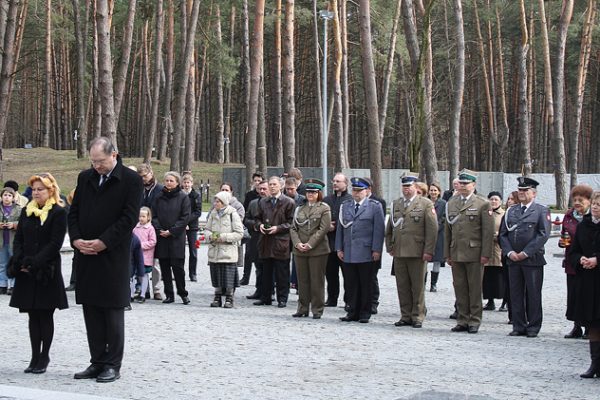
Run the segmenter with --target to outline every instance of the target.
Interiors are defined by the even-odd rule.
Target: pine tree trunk
[[[173,0],[168,0],[168,14],[166,43],[166,64],[164,64],[165,85],[164,92],[164,97],[162,107],[161,123],[162,127],[157,154],[157,159],[163,162],[166,158],[168,143],[171,135],[173,131],[172,116],[171,108],[173,85],[174,51],[174,7]]]
[[[508,123],[508,115],[506,103],[506,94],[504,74],[504,62],[501,27],[501,23],[499,11],[499,7],[496,6],[497,45],[498,53],[497,60],[498,72],[497,70],[499,92],[497,96],[497,100],[500,104],[500,110],[499,123],[497,128],[498,140],[499,144],[498,149],[499,171],[505,171],[507,167],[506,159],[506,155],[510,129]]]
[[[135,17],[136,13],[136,6],[137,0],[129,0],[129,5],[123,35],[121,58],[115,73],[114,91],[115,101],[115,119],[117,126],[118,124],[125,87],[130,58],[133,35]]]
[[[223,164],[225,160],[225,146],[224,125],[224,113],[223,90],[223,79],[221,70],[217,68],[216,75],[217,94],[216,99],[217,106],[216,115],[216,127],[217,149],[216,148],[217,156],[217,161],[219,164]],[[222,47],[221,13],[219,4],[216,4],[215,18],[217,42],[218,48]]]
[[[150,118],[150,127],[145,142],[146,146],[144,156],[144,163],[148,163],[152,157],[152,151],[155,146],[155,142],[158,125],[158,117],[160,98],[160,91],[162,64],[162,49],[164,33],[164,23],[163,0],[156,0],[155,26],[154,67],[152,85],[152,96]]]
[[[255,5],[255,17],[252,41],[252,53],[250,63],[250,90],[248,120],[248,132],[246,140],[245,149],[246,181],[248,188],[252,180],[252,175],[256,168],[256,144],[258,116],[258,107],[261,78],[261,69],[263,57],[263,41],[265,0],[256,0]]]
[[[348,167],[347,155],[346,154],[345,135],[344,131],[342,95],[341,74],[342,70],[343,58],[342,33],[340,27],[340,16],[338,12],[337,0],[331,0],[331,7],[334,14],[333,21],[334,51],[335,49],[333,82],[334,96],[333,100],[335,104],[334,111],[331,116],[334,121],[333,125],[335,133],[336,153],[336,170],[341,170]]]
[[[556,206],[560,209],[567,209],[568,196],[565,190],[566,166],[564,143],[564,105],[565,101],[564,97],[565,75],[565,55],[567,35],[570,22],[572,17],[574,0],[563,0],[563,6],[558,29],[557,52],[555,59],[554,90],[554,109],[555,113],[554,128],[554,135],[552,142],[553,163],[555,166]]]
[[[275,144],[275,150],[270,152],[269,156],[274,158],[273,163],[278,166],[283,166],[283,160],[284,156],[283,152],[282,117],[282,36],[281,28],[282,12],[282,0],[276,0],[275,3],[274,35],[272,79],[273,107],[273,131],[271,136]],[[262,141],[259,134],[257,151],[259,159],[259,170],[262,163],[261,160],[264,156],[266,166],[267,154],[267,140]],[[261,85],[264,86],[264,81],[261,81]],[[259,115],[264,114],[264,109]]]
[[[318,21],[318,15],[317,0],[313,0],[313,36],[314,40],[313,45],[314,56],[315,90],[316,90],[315,97],[317,103],[316,108],[316,117],[318,120],[317,125],[319,134],[316,136],[314,158],[316,160],[322,160],[322,149],[323,145],[322,141],[323,125],[323,110],[321,86],[321,76],[320,53]],[[338,146],[344,146],[343,140]]]
[[[96,34],[98,38],[98,72],[99,70],[98,83],[99,93],[102,109],[102,135],[110,138],[115,148],[117,148],[116,123],[115,117],[113,84],[112,63],[108,0],[96,0],[97,7],[96,10]]]
[[[524,0],[520,0],[520,12],[521,38],[519,58],[518,62],[519,70],[519,75],[518,79],[519,85],[518,93],[519,131],[521,154],[521,173],[526,176],[531,174],[532,170],[530,151],[529,126],[529,114],[527,97],[528,95],[528,80],[527,57],[529,46],[529,38],[525,12]]]
[[[72,0],[76,47],[76,54],[77,58],[76,71],[77,104],[76,105],[77,121],[76,125],[77,135],[77,158],[82,158],[86,156],[87,148],[87,118],[85,103],[86,96],[85,93],[85,80],[86,66],[85,62],[86,58],[86,36],[83,29],[82,21],[87,21],[87,12],[83,14],[85,18],[81,18],[80,11],[79,0]],[[89,8],[89,0],[85,1]]]
[[[457,177],[460,165],[460,125],[463,102],[465,82],[465,46],[464,27],[462,7],[462,0],[454,0],[453,9],[454,7],[454,16],[456,28],[456,64],[454,80],[454,94],[452,104],[452,110],[450,126],[450,134],[449,153],[450,157],[449,178],[449,187],[452,187],[452,180]]]
[[[294,81],[295,77],[294,58],[294,6],[295,8],[294,0],[286,0],[285,15],[285,21],[282,44],[283,53],[282,62],[283,69],[282,84],[283,97],[282,98],[282,118],[283,150],[284,159],[283,162],[284,171],[289,171],[295,167],[296,160],[295,151],[295,90]]]
[[[359,9],[360,43],[363,81],[365,92],[365,106],[367,118],[367,129],[369,140],[369,162],[371,177],[373,184],[373,193],[378,196],[381,196],[382,183],[381,170],[382,166],[381,153],[381,142],[379,126],[378,104],[373,56],[370,14],[370,0],[364,0],[360,2]]]
[[[46,32],[45,39],[46,43],[45,52],[45,98],[44,121],[44,129],[42,137],[42,147],[50,147],[50,141],[51,129],[52,85],[53,80],[52,77],[52,4],[51,0],[46,0]]]

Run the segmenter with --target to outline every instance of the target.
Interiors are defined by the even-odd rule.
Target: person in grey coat
[[[163,190],[157,197],[152,209],[152,222],[157,234],[157,244],[155,250],[155,256],[159,260],[164,286],[165,298],[162,303],[174,303],[174,296],[172,280],[174,275],[178,294],[182,299],[183,304],[190,304],[188,293],[185,288],[185,275],[184,266],[186,239],[185,233],[191,210],[189,196],[180,188],[181,176],[176,172],[170,171],[165,173]]]
[[[355,177],[351,179],[352,185],[352,194],[353,200],[344,202],[341,207],[337,227],[335,247],[339,258],[344,264],[345,273],[348,283],[347,288],[349,292],[349,307],[347,315],[339,319],[343,321],[358,321],[362,323],[368,323],[371,316],[372,307],[372,287],[373,275],[377,266],[377,261],[381,259],[381,253],[383,249],[385,224],[382,206],[378,201],[367,198],[366,188],[370,185],[364,179]]]
[[[518,194],[519,202],[507,210],[504,217],[504,224],[500,225],[499,240],[503,255],[507,257],[509,275],[513,330],[509,335],[517,336],[537,337],[542,324],[542,297],[543,267],[546,263],[544,256],[544,246],[548,239],[551,231],[550,213],[548,208],[535,202],[538,182],[528,177],[518,177]]]

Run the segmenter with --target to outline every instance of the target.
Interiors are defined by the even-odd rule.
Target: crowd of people
[[[224,182],[213,197],[203,232],[208,248],[208,264],[214,297],[209,307],[234,308],[236,287],[249,284],[254,266],[256,291],[247,297],[257,306],[287,307],[291,287],[298,290],[298,303],[291,317],[321,319],[327,307],[336,307],[340,301],[340,270],[343,277],[343,302],[346,313],[340,321],[366,323],[378,312],[379,296],[378,276],[383,250],[392,255],[400,312],[396,327],[422,328],[428,314],[424,295],[430,266],[430,292],[436,292],[440,268],[450,265],[455,295],[454,332],[479,333],[484,310],[496,310],[495,299],[502,300],[498,311],[507,311],[512,328],[508,336],[537,337],[542,325],[542,291],[545,246],[550,234],[550,210],[535,201],[538,182],[523,176],[503,206],[502,192],[492,191],[485,197],[476,193],[477,173],[464,168],[454,180],[452,189],[443,193],[439,184],[423,184],[415,173],[406,173],[401,177],[402,196],[391,203],[387,220],[387,203],[373,195],[371,179],[334,174],[331,195],[324,196],[326,183],[316,179],[304,179],[297,168],[284,175],[266,177],[257,171],[242,204],[234,195],[232,185]],[[0,292],[12,294],[10,305],[28,313],[32,358],[24,372],[38,374],[46,371],[53,334],[53,311],[68,307],[61,270],[60,248],[67,230],[74,250],[72,279],[67,289],[75,289],[77,303],[82,304],[92,363],[73,377],[109,383],[119,378],[123,351],[124,312],[132,302],[142,303],[153,298],[166,304],[175,302],[175,293],[185,306],[192,301],[186,288],[185,255],[188,248],[188,279],[196,283],[202,196],[194,190],[192,173],[166,172],[160,184],[149,164],[126,168],[108,138],[97,138],[90,145],[91,168],[80,173],[75,191],[66,203],[52,174],[33,175],[28,182],[31,199],[25,202],[12,181],[2,190],[3,234],[0,250]],[[592,365],[581,377],[600,376],[600,275],[596,254],[600,252],[600,194],[587,185],[576,185],[571,192],[573,206],[564,217],[559,245],[565,248],[564,266],[567,277],[567,318],[575,324],[566,338],[589,337]]]

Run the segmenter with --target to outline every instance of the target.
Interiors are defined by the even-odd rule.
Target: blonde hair
[[[429,188],[427,184],[423,182],[415,182],[415,185],[418,191],[422,192],[422,196],[426,197],[428,194],[428,192]]]
[[[34,182],[38,181],[42,183],[48,190],[51,198],[53,198],[57,204],[64,207],[64,203],[60,196],[60,189],[57,183],[55,178],[49,173],[39,173],[41,174],[34,175],[29,178],[28,183],[29,186],[32,186]]]
[[[145,212],[146,212],[150,221],[152,220],[152,212],[150,208],[145,206],[144,206],[140,208],[140,212],[144,211]]]

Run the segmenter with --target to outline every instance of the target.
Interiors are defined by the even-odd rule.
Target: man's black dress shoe
[[[197,282],[197,276],[195,275],[191,275],[190,277],[190,281],[193,282]]]
[[[414,322],[412,325],[413,328],[422,328],[422,323],[420,322]]]
[[[512,331],[507,335],[510,336],[526,336],[526,332],[523,332],[514,330]]]
[[[564,336],[564,338],[569,339],[578,338],[582,338],[583,334],[582,328],[580,327],[573,327],[573,328],[569,333]]]
[[[337,301],[331,300],[328,299],[325,304],[325,307],[337,307]]]
[[[287,305],[288,304],[284,301],[279,301],[277,307],[280,308],[285,308]]]
[[[538,336],[538,333],[536,332],[527,332],[526,337],[530,338],[534,338]]]
[[[413,322],[409,321],[400,320],[394,323],[394,325],[398,327],[407,326],[411,326]]]
[[[94,364],[92,364],[83,371],[74,374],[74,379],[88,379],[97,378],[100,373],[103,372],[104,368],[103,366]]]
[[[183,304],[186,305],[190,304],[190,300],[187,296],[183,296],[182,299]]]
[[[259,296],[258,292],[256,292],[251,295],[247,295],[246,298],[252,300],[256,300],[260,299],[260,294]]]
[[[459,312],[455,311],[449,316],[449,319],[457,319],[458,315],[458,313]]]
[[[468,327],[467,326],[459,325],[454,326],[456,327],[451,328],[451,331],[454,332],[464,332],[468,331]]]
[[[360,323],[367,323],[369,322],[369,318],[361,318],[357,321]]]
[[[357,321],[357,318],[349,315],[347,315],[343,317],[338,318],[342,321],[345,322]]]
[[[249,279],[243,277],[239,282],[240,286],[245,286],[249,284]]]
[[[321,319],[321,314],[313,314],[313,317],[311,318],[316,319]]]
[[[479,327],[477,326],[469,326],[468,329],[468,333],[472,334],[476,334],[478,331]]]
[[[174,302],[174,298],[172,297],[167,297],[161,302],[167,304],[172,303]]]
[[[266,302],[262,300],[257,300],[259,301],[253,302],[253,305],[260,306],[265,305],[269,305],[273,304],[270,302]]]
[[[105,369],[97,376],[96,381],[101,383],[105,383],[112,382],[120,378],[120,374],[118,370],[114,368],[110,367]]]
[[[65,291],[74,291],[75,289],[75,284],[69,284],[65,289]]]
[[[308,313],[307,312],[305,313],[297,312],[293,314],[292,313],[292,317],[298,318],[301,317],[308,317]]]
[[[371,309],[371,313],[372,315],[376,315],[378,312],[377,306],[372,306]]]

